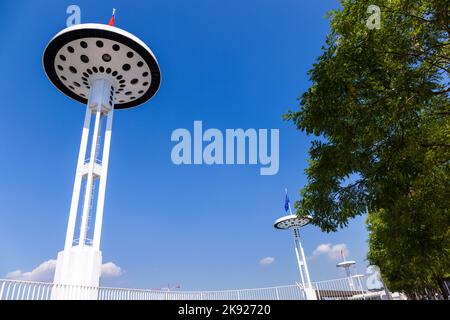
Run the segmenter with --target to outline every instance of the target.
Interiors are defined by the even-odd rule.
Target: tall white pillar
[[[67,231],[66,235],[65,246],[65,250],[70,249],[72,246],[74,236],[76,220],[79,202],[79,197],[80,195],[83,176],[83,170],[85,158],[89,135],[91,118],[91,109],[87,106],[85,117],[80,147],[74,184],[71,204]]]
[[[303,287],[306,297],[306,299],[311,300],[316,300],[317,298],[314,290],[312,286],[308,269],[306,259],[303,248],[301,244],[299,228],[293,228],[293,235],[294,241],[297,260],[299,270]]]
[[[104,139],[103,151],[102,160],[102,173],[100,179],[97,205],[95,225],[93,243],[93,248],[99,250],[100,245],[101,231],[103,217],[104,203],[106,186],[108,165],[109,163],[109,156],[110,146],[112,131],[112,127],[113,115],[114,109],[112,108],[107,115],[106,129]]]
[[[303,288],[306,288],[305,280],[303,272],[303,259],[301,254],[300,245],[299,241],[297,241],[296,230],[298,229],[293,229],[293,233],[294,243],[297,261],[298,266],[301,280]]]
[[[346,274],[347,276],[350,289],[350,290],[354,290],[355,288],[352,275],[351,274],[350,267],[349,267],[347,268],[346,269]]]
[[[92,82],[83,128],[70,210],[64,250],[58,253],[54,282],[55,286],[52,292],[52,299],[96,299],[101,272],[102,256],[100,249],[100,243],[108,165],[112,129],[114,88],[108,80],[99,78]],[[68,290],[63,290],[61,285],[79,286],[78,289]],[[79,223],[79,237],[75,239],[77,219]],[[95,212],[95,228],[93,232],[91,224]],[[102,128],[102,121],[106,116],[106,126]],[[90,150],[89,157],[86,158],[88,146]],[[83,195],[81,208],[80,206],[80,195]],[[100,159],[100,150],[103,146],[103,151]],[[91,130],[91,123],[93,119],[93,130]],[[97,194],[95,188],[98,183]]]

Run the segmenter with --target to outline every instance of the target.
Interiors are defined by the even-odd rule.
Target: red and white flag
[[[113,8],[112,16],[109,21],[108,24],[108,25],[113,26],[114,26],[115,20],[115,10],[117,9]]]

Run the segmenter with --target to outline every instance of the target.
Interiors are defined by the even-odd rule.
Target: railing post
[[[28,287],[26,300],[29,300],[29,297],[31,289],[33,286],[31,283]]]
[[[17,293],[17,300],[25,300],[23,299],[25,291],[25,290],[27,286],[27,282],[26,284],[25,282],[20,284],[19,289]]]
[[[18,284],[14,283],[13,288],[11,295],[11,300],[15,300],[14,297],[16,286]]]
[[[50,293],[52,284],[48,284],[50,285],[47,285],[47,291],[46,300],[49,300]]]
[[[43,300],[43,299],[45,292],[45,285],[41,285],[42,289],[40,293],[40,295],[39,300]]]
[[[2,285],[0,291],[0,300],[4,299],[2,298],[3,296],[4,288],[6,284],[6,282],[2,282]]]
[[[366,300],[366,297],[364,288],[362,284],[362,280],[361,277],[359,277],[357,278],[360,288],[361,291],[363,296],[363,300]]]

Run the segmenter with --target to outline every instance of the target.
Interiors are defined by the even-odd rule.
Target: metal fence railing
[[[304,290],[300,284],[263,288],[213,291],[173,291],[138,289],[102,287],[94,287],[70,285],[63,285],[41,282],[0,279],[0,300],[45,300],[56,299],[85,300],[89,299],[94,300],[306,300],[306,295]],[[312,283],[317,299],[324,300],[387,299],[387,295],[384,289],[374,290],[369,290],[366,285],[367,276],[356,276],[349,278],[345,278]]]

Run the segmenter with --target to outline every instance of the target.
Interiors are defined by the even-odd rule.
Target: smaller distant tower
[[[301,244],[300,235],[300,228],[305,226],[311,222],[312,218],[311,216],[307,216],[300,218],[292,213],[289,198],[286,189],[286,195],[285,208],[286,212],[289,211],[289,215],[286,215],[276,220],[274,224],[274,228],[283,230],[292,229],[293,233],[294,243],[298,266],[301,280],[306,297],[307,300],[317,300],[317,297],[315,291],[312,286],[306,261],[303,248]]]
[[[336,265],[338,268],[342,268],[345,269],[349,284],[351,290],[355,289],[352,276],[351,272],[351,268],[356,264],[356,262],[352,260],[346,260],[345,255],[343,249],[341,249],[341,252],[342,262],[341,262]]]

